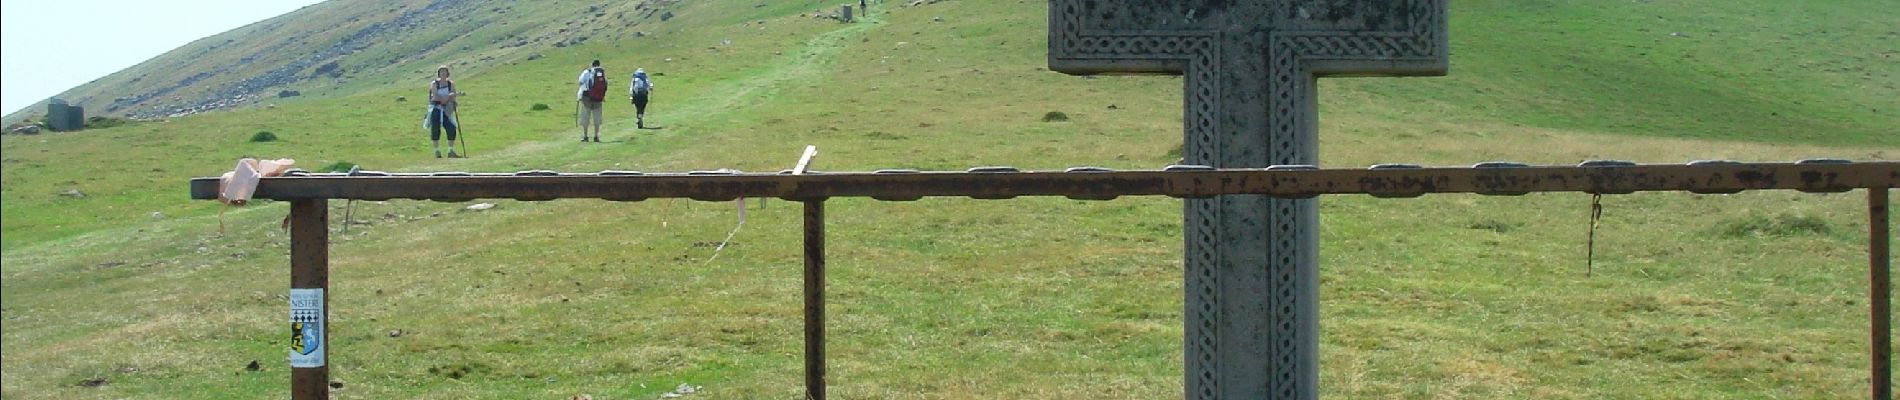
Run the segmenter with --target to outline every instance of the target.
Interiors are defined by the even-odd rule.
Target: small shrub
[[[250,142],[256,143],[267,142],[272,142],[278,140],[278,137],[273,133],[269,131],[258,131],[250,138]]]
[[[1062,112],[1058,111],[1049,111],[1042,118],[1042,122],[1058,122],[1069,121],[1069,116]]]
[[[1484,230],[1488,230],[1500,233],[1507,233],[1517,227],[1510,223],[1493,219],[1485,220],[1474,222],[1467,226],[1468,229]]]
[[[100,129],[116,127],[130,124],[131,121],[123,118],[99,116],[88,117],[83,124],[85,129]]]
[[[531,106],[531,111],[545,111],[551,108],[548,104],[542,103],[536,103]]]
[[[1723,221],[1716,228],[1717,232],[1723,236],[1734,238],[1776,236],[1786,236],[1806,234],[1826,234],[1832,232],[1827,222],[1818,217],[1803,215],[1782,214],[1772,217],[1756,214]]]
[[[358,165],[347,161],[338,161],[318,169],[314,172],[328,173],[348,172]]]

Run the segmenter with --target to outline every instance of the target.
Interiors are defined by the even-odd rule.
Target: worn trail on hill
[[[759,72],[743,78],[720,82],[702,92],[706,94],[687,99],[659,114],[670,126],[686,125],[725,113],[748,108],[770,100],[776,92],[788,84],[813,80],[823,75],[825,67],[836,63],[838,55],[846,48],[846,40],[860,36],[880,26],[882,18],[868,17],[834,30],[819,34],[805,41],[804,46],[794,51],[787,51],[759,68]],[[568,144],[568,139],[578,128],[563,131],[556,139],[521,143],[496,152],[488,158],[493,162],[533,154]],[[667,137],[687,133],[674,128],[665,134],[646,135],[642,137]],[[622,126],[613,133],[623,135],[642,131]]]

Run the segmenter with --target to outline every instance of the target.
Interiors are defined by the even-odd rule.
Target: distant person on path
[[[631,81],[629,92],[629,96],[632,103],[636,108],[637,128],[644,129],[644,116],[653,88],[653,84],[642,67],[634,72]]]
[[[443,154],[441,150],[441,132],[446,129],[449,142],[448,158],[460,158],[454,147],[458,132],[458,124],[455,118],[455,112],[457,105],[457,92],[453,82],[450,78],[450,69],[446,64],[436,69],[436,79],[430,83],[429,96],[430,108],[424,123],[430,131],[430,136],[435,152],[436,158],[442,158]]]
[[[577,101],[580,105],[577,110],[578,117],[582,130],[582,142],[588,142],[588,127],[591,123],[593,130],[593,142],[600,142],[599,136],[602,122],[602,105],[608,84],[604,70],[600,65],[600,60],[594,60],[591,67],[583,71],[579,78],[579,88],[577,92]]]

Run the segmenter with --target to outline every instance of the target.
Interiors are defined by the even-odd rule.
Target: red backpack
[[[604,101],[608,86],[607,79],[602,69],[596,68],[594,74],[591,84],[586,93],[586,97],[591,101],[598,102]]]

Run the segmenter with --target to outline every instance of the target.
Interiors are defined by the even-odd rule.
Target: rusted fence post
[[[826,399],[825,318],[824,296],[826,283],[825,265],[824,200],[812,200],[804,202],[804,306],[805,328],[805,359],[807,399],[822,400]]]
[[[1891,266],[1890,249],[1891,234],[1889,230],[1889,188],[1869,188],[1868,193],[1870,221],[1870,293],[1871,341],[1870,368],[1871,398],[1877,400],[1892,400],[1891,350],[1891,283],[1890,270]]]
[[[327,199],[293,200],[290,207],[291,231],[291,277],[290,314],[291,336],[290,356],[291,368],[291,396],[293,400],[324,400],[329,398],[327,356],[330,341],[327,323],[328,251],[328,219]]]

